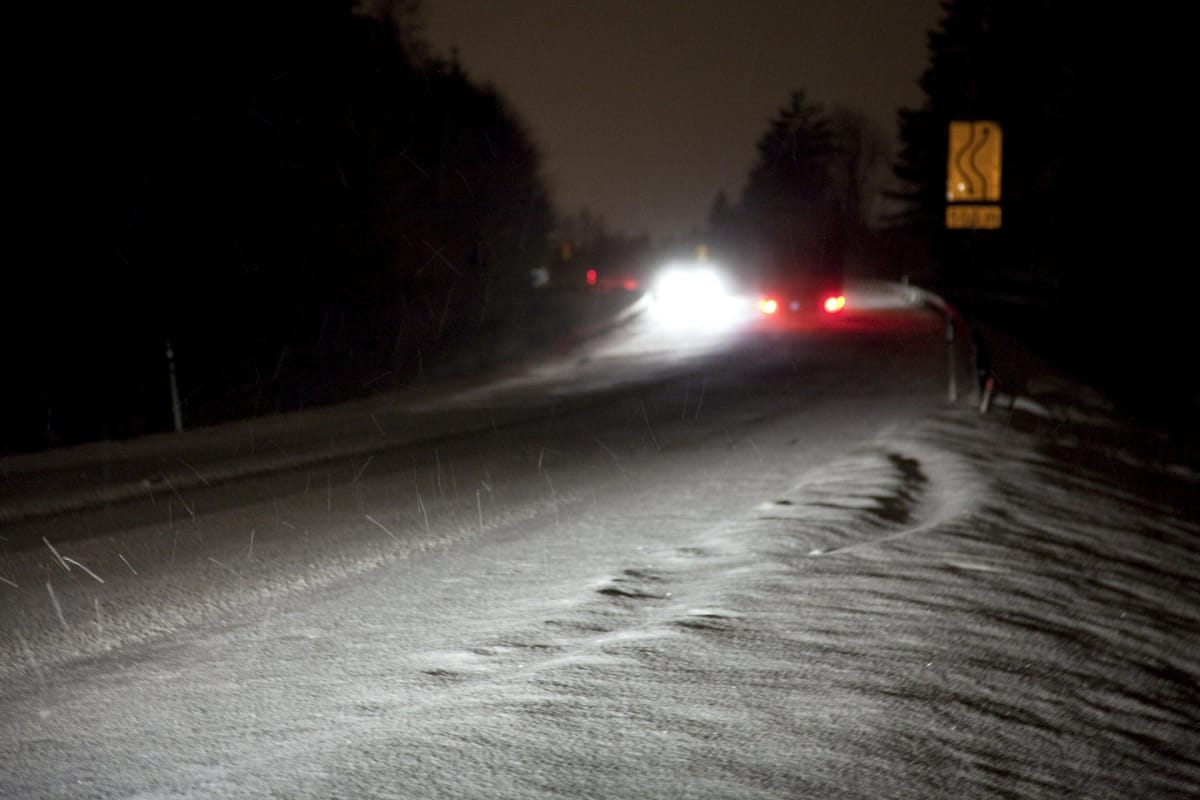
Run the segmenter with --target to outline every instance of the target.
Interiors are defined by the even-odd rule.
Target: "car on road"
[[[803,277],[766,281],[759,286],[756,293],[756,305],[760,316],[768,320],[817,320],[821,318],[842,313],[847,305],[842,281],[830,278]]]

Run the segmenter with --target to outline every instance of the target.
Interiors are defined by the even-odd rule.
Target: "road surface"
[[[836,323],[783,331],[663,329],[645,312],[602,334],[496,376],[286,417],[5,460],[0,571],[0,796],[16,798],[1085,797],[1194,797],[1200,770],[1200,603],[1195,470],[1163,440],[1131,435],[1102,397],[1020,356],[996,361],[1022,367],[986,416],[971,401],[966,353],[955,354],[962,397],[949,403],[943,319],[899,287],[861,287]]]

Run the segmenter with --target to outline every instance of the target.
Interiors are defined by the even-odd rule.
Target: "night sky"
[[[435,51],[448,55],[453,47],[470,76],[493,85],[510,100],[544,152],[546,173],[559,208],[567,213],[584,206],[600,214],[614,231],[658,237],[684,234],[703,225],[718,190],[737,195],[768,121],[796,89],[822,105],[841,105],[868,114],[894,148],[897,109],[922,104],[918,80],[928,63],[927,36],[941,17],[939,0],[804,0],[692,1],[424,0],[425,33]]]

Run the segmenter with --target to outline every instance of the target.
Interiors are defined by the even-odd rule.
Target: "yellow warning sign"
[[[951,121],[949,134],[947,182],[947,199],[949,203],[964,202],[976,203],[989,202],[999,202],[1001,198],[1001,156],[1002,134],[1000,125],[992,121]]]
[[[961,204],[957,205],[951,204],[946,207],[946,227],[950,229],[999,229],[1001,225],[1001,207],[997,204]]]

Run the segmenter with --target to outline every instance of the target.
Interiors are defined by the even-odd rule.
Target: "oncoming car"
[[[655,317],[665,326],[712,330],[724,329],[735,323],[737,306],[731,290],[729,277],[720,269],[706,262],[675,262],[665,265],[656,276],[651,285],[650,291]]]

